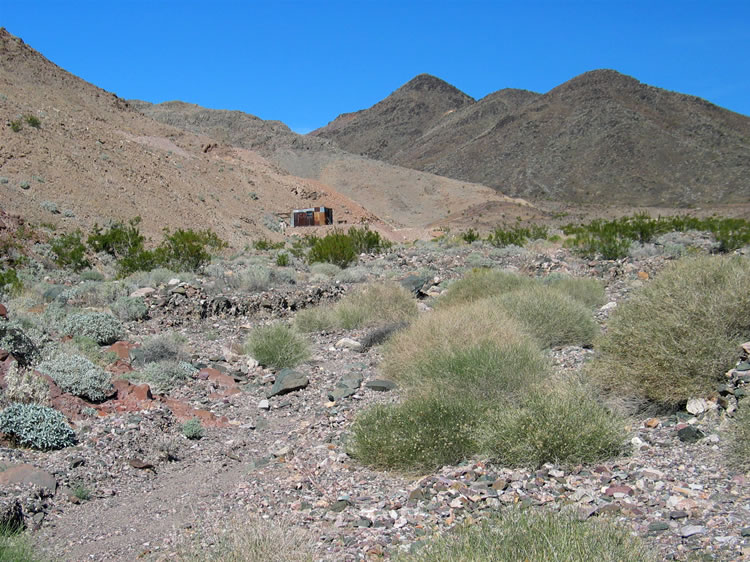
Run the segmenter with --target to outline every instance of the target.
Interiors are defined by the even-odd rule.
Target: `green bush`
[[[532,285],[502,295],[486,301],[487,306],[501,306],[544,348],[567,345],[591,346],[598,329],[590,310],[584,304],[557,290],[541,285]]]
[[[364,464],[381,469],[392,469],[421,472],[434,470],[444,465],[455,464],[474,453],[476,449],[474,428],[478,420],[476,412],[468,404],[444,397],[415,397],[396,405],[374,405],[358,415],[352,426],[349,453]]]
[[[12,131],[15,132],[19,132],[21,131],[23,127],[22,122],[19,118],[18,120],[14,120],[10,121],[10,126]]]
[[[390,323],[408,321],[416,316],[418,312],[416,301],[408,290],[394,283],[372,283],[360,287],[340,300],[333,310],[338,326],[347,330]]]
[[[436,306],[441,307],[469,303],[489,297],[502,294],[535,283],[532,279],[516,273],[495,269],[474,269],[463,278],[452,282],[436,301]]]
[[[253,246],[256,250],[265,251],[279,249],[283,248],[285,245],[284,241],[274,243],[274,242],[264,239],[254,241]]]
[[[118,259],[124,258],[128,256],[134,256],[139,253],[144,251],[144,247],[145,237],[141,235],[138,226],[141,221],[141,217],[137,216],[129,221],[127,225],[119,221],[111,224],[105,232],[97,223],[93,229],[93,233],[88,236],[87,243],[90,249],[95,252],[104,252]]]
[[[500,464],[507,466],[536,468],[545,463],[572,465],[599,462],[621,454],[626,439],[625,422],[613,414],[592,397],[591,390],[578,383],[552,388],[535,388],[528,392],[520,403],[520,408],[507,408],[497,409],[489,415],[483,426],[482,449]]]
[[[121,337],[122,331],[122,326],[119,320],[110,314],[102,312],[82,312],[67,316],[62,323],[62,329],[64,333],[73,336],[84,336],[92,339],[101,345],[108,345],[114,343]]]
[[[325,262],[334,264],[340,267],[344,268],[357,259],[357,252],[353,240],[343,232],[336,231],[316,241],[314,245],[310,248],[307,258],[310,263],[319,262]]]
[[[108,351],[92,339],[84,336],[75,336],[70,344],[66,343],[61,346],[62,351],[66,354],[70,348],[73,353],[80,354],[87,358],[93,363],[100,366],[105,367],[116,361],[118,357],[116,353]]]
[[[86,258],[86,247],[81,239],[82,235],[79,229],[71,233],[57,237],[51,243],[51,249],[55,256],[55,262],[61,267],[70,268],[74,271],[77,272],[90,267],[90,263]]]
[[[432,349],[432,353],[426,353],[412,364],[408,373],[396,375],[394,379],[406,384],[408,392],[439,395],[461,396],[474,402],[477,408],[492,408],[517,402],[530,386],[541,381],[545,374],[547,361],[533,341],[520,339],[509,344],[493,341],[481,341],[472,345],[446,349]]]
[[[24,119],[30,126],[38,129],[41,125],[41,122],[39,118],[32,114],[28,114],[24,116]]]
[[[461,234],[461,238],[468,244],[470,244],[480,239],[480,235],[472,228],[470,228]]]
[[[575,277],[568,275],[552,274],[543,279],[543,283],[568,295],[591,309],[595,309],[601,307],[605,301],[605,291],[603,283],[598,279]]]
[[[164,394],[169,392],[178,386],[192,379],[196,369],[191,364],[184,361],[166,360],[147,363],[142,369],[127,374],[128,379],[135,382],[143,382],[148,383],[154,393]]]
[[[13,403],[0,412],[0,431],[12,437],[21,445],[35,448],[41,450],[49,450],[60,449],[75,444],[75,433],[69,426],[65,418],[60,412],[49,407],[35,404],[25,404]]]
[[[84,357],[63,352],[58,352],[41,362],[37,368],[40,372],[51,377],[62,390],[69,393],[94,402],[101,402],[110,396],[113,391],[110,374]]]
[[[487,241],[494,246],[499,247],[503,247],[512,245],[521,247],[530,240],[546,239],[548,235],[547,226],[542,226],[533,225],[527,228],[518,226],[506,229],[499,227],[488,235]]]
[[[290,327],[283,324],[274,324],[257,328],[249,336],[245,345],[245,350],[262,365],[276,369],[296,366],[308,358],[310,354],[308,342]]]
[[[184,423],[181,427],[181,431],[185,437],[191,440],[198,440],[203,437],[205,432],[203,427],[199,419],[194,418]]]
[[[15,295],[19,294],[23,288],[23,283],[18,277],[17,272],[13,269],[0,270],[0,294]]]
[[[34,549],[31,544],[28,536],[24,533],[22,533],[20,528],[8,527],[10,528],[0,528],[0,562],[35,562],[41,560],[36,554]]]
[[[596,344],[600,354],[589,366],[588,370],[592,377],[605,387],[621,395],[630,394],[667,406],[678,406],[694,396],[710,396],[737,357],[737,345],[750,339],[750,261],[742,257],[702,257],[680,259],[672,264],[624,303],[616,308],[609,320],[606,335]]]
[[[279,253],[276,257],[276,265],[280,267],[285,267],[289,266],[290,263],[289,254],[285,253]]]
[[[191,229],[184,230],[180,228],[173,232],[164,229],[164,239],[154,252],[157,264],[179,271],[197,271],[211,260],[211,251],[219,251],[228,245],[218,237],[215,233],[208,229],[196,232]]]
[[[350,227],[347,234],[352,241],[356,254],[367,253],[373,253],[378,254],[392,247],[392,242],[382,238],[378,232],[369,230],[369,227],[366,226],[362,228]]]
[[[162,361],[176,361],[186,359],[181,345],[174,336],[168,335],[158,335],[145,340],[139,350],[144,363],[152,363]]]
[[[656,552],[651,552],[642,540],[633,536],[628,530],[607,519],[597,518],[581,521],[573,511],[560,513],[539,509],[508,508],[499,514],[477,524],[461,524],[448,534],[429,542],[415,553],[396,557],[397,562],[463,562],[486,561],[534,561],[587,562],[593,559],[605,562],[655,562],[660,559]]]
[[[112,312],[122,321],[138,321],[146,319],[148,316],[148,307],[145,303],[142,298],[124,296],[117,299],[111,307]]]
[[[337,327],[337,323],[332,308],[324,306],[315,306],[317,307],[308,308],[298,311],[295,316],[294,321],[295,328],[301,332],[306,333],[330,331]]]

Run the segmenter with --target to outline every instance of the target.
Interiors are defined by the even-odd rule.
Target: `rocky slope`
[[[698,203],[746,203],[750,195],[750,118],[715,106],[699,98],[655,88],[612,70],[597,70],[583,74],[542,95],[514,90],[501,90],[473,103],[468,99],[461,107],[424,127],[423,121],[399,101],[401,89],[371,108],[339,118],[310,135],[333,139],[343,149],[378,157],[395,164],[491,186],[509,195],[569,202],[639,205],[686,205]],[[414,92],[427,105],[444,96],[445,87],[432,82],[425,89]],[[392,112],[387,121],[370,128],[385,106]],[[404,130],[416,132],[407,139]]]

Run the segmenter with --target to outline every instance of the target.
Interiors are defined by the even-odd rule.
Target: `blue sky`
[[[0,24],[63,68],[119,96],[157,102],[177,99],[216,109],[239,109],[266,119],[279,119],[300,133],[325,125],[339,114],[371,106],[419,73],[430,73],[444,79],[476,99],[507,86],[544,92],[583,72],[599,68],[613,68],[649,84],[698,96],[742,114],[750,115],[750,0],[515,1],[379,0],[324,1],[278,0],[235,2],[220,0],[76,1],[0,0]]]

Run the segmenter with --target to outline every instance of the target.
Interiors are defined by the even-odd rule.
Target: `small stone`
[[[745,342],[740,346],[744,353],[750,355],[750,342]]]
[[[697,525],[686,525],[680,529],[680,537],[685,538],[699,534],[703,534],[707,531],[706,527]]]
[[[276,376],[276,380],[267,395],[268,398],[283,395],[307,387],[309,383],[309,378],[296,371],[286,368],[280,371]]]
[[[2,304],[0,304],[0,318],[7,318],[7,308]]]
[[[661,423],[661,421],[657,418],[650,418],[644,422],[644,426],[645,426],[652,429],[658,427]]]
[[[745,527],[740,530],[740,532],[741,536],[746,537],[750,537],[750,527]]]
[[[687,518],[689,514],[685,511],[679,510],[674,510],[676,511],[671,511],[669,515],[670,519],[676,520],[680,519]]]
[[[391,381],[380,379],[376,379],[365,383],[365,387],[370,389],[374,391],[382,392],[386,392],[392,390],[396,388],[396,384]]]
[[[649,279],[649,275],[647,272],[643,271],[639,271],[637,274],[638,278],[642,280],[647,280]]]
[[[708,410],[708,405],[706,400],[702,398],[692,398],[687,401],[686,410],[693,415],[697,415],[703,413]]]
[[[736,371],[742,371],[740,372],[749,371],[750,369],[750,362],[748,361],[741,361],[735,368]]]
[[[266,410],[270,410],[270,403],[268,399],[264,399],[260,401],[259,400],[258,407],[259,409]]]
[[[670,527],[667,522],[659,521],[649,523],[648,527],[648,531],[657,532],[668,530]]]
[[[607,303],[600,308],[600,311],[606,311],[611,310],[617,307],[617,303],[613,301],[612,301],[608,303]]]
[[[336,342],[335,347],[340,348],[347,349],[355,351],[360,351],[362,348],[362,344],[350,338],[343,338]]]
[[[329,507],[330,511],[334,512],[339,513],[343,511],[352,504],[351,501],[342,499],[335,502]]]
[[[681,441],[687,443],[694,443],[700,440],[705,436],[703,432],[699,429],[693,426],[687,426],[678,430],[678,436]]]

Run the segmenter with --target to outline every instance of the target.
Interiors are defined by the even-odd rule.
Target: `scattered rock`
[[[393,382],[388,380],[380,379],[375,379],[365,383],[365,387],[371,390],[379,392],[386,392],[394,389],[398,386]]]
[[[43,495],[50,496],[54,495],[57,488],[57,482],[54,476],[48,472],[37,468],[30,464],[24,463],[15,465],[6,465],[6,469],[0,472],[0,485],[19,484],[32,484],[41,491]]]
[[[294,391],[302,389],[307,387],[309,383],[308,377],[292,369],[285,368],[278,372],[274,383],[267,395],[268,398],[284,395]]]
[[[362,344],[350,338],[342,338],[336,342],[335,347],[338,348],[348,349],[354,351],[362,351]]]
[[[694,443],[705,437],[704,433],[698,428],[694,426],[690,425],[682,428],[678,430],[678,436],[681,441],[687,443]]]

